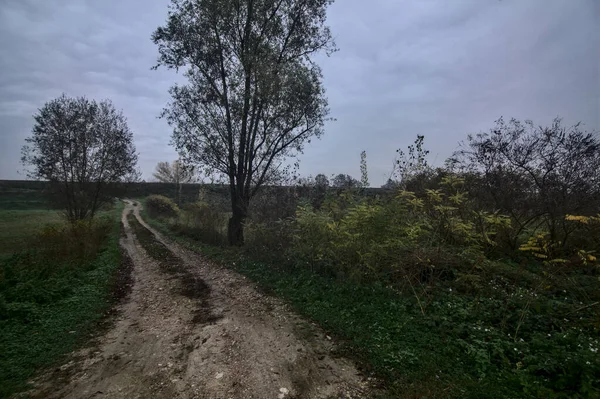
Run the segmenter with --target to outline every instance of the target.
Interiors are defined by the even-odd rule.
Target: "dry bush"
[[[228,214],[220,211],[202,202],[197,202],[184,205],[183,210],[177,220],[171,227],[172,230],[208,244],[219,245],[225,244],[226,240],[226,226]]]
[[[152,195],[147,198],[146,203],[146,208],[151,217],[176,217],[179,213],[179,209],[175,203],[170,199],[166,197],[159,195]]]
[[[45,257],[55,260],[88,260],[93,259],[101,248],[105,239],[111,228],[111,224],[110,220],[103,218],[98,219],[82,220],[63,225],[50,225],[46,227],[37,235],[33,241],[38,249],[43,252]]]

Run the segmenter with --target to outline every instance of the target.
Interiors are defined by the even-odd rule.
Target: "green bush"
[[[179,209],[177,205],[170,199],[166,197],[159,195],[152,195],[146,198],[146,207],[149,214],[153,217],[177,217],[179,213]]]
[[[590,397],[600,392],[599,380],[595,379],[600,363],[594,355],[597,345],[597,312],[593,306],[598,299],[598,270],[588,265],[596,259],[592,252],[580,250],[574,253],[573,261],[556,259],[557,263],[549,263],[550,255],[542,262],[516,254],[522,263],[518,265],[494,258],[497,248],[496,235],[511,227],[509,219],[501,214],[476,210],[470,202],[462,180],[452,176],[445,176],[438,187],[424,190],[422,195],[404,191],[384,200],[365,199],[346,191],[337,198],[330,196],[318,212],[308,204],[298,206],[295,218],[270,224],[253,224],[246,252],[256,257],[255,253],[270,252],[271,258],[259,256],[276,265],[289,265],[295,273],[301,268],[360,285],[381,284],[391,287],[403,297],[412,297],[415,306],[399,317],[411,317],[447,341],[447,349],[430,349],[442,356],[453,356],[464,377],[481,381],[481,385],[492,385],[498,394],[501,385],[514,394],[526,397]],[[406,368],[405,357],[407,351],[419,356],[409,348],[396,353],[389,347],[387,353],[374,356],[372,360],[393,368]],[[573,236],[584,237],[596,227],[594,218],[572,217],[567,221],[573,224]],[[394,331],[382,331],[379,345],[393,339]],[[394,324],[384,314],[375,321],[380,324]],[[550,244],[540,243],[534,249],[551,248]],[[545,336],[550,342],[543,345]]]
[[[259,259],[265,261],[279,262],[282,257],[290,256],[294,244],[295,228],[294,220],[290,218],[286,218],[274,222],[266,223],[259,223],[251,220],[245,224],[245,235],[246,245],[244,250],[255,259]],[[304,266],[311,266],[307,262]],[[290,264],[286,261],[285,264]]]
[[[47,226],[35,237],[34,241],[40,250],[44,252],[44,256],[54,259],[66,259],[82,261],[93,258],[96,254],[104,241],[112,226],[112,222],[108,217],[101,218],[82,220],[63,225],[51,225]]]

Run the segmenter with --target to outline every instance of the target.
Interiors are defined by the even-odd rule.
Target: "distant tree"
[[[167,162],[159,162],[156,167],[153,177],[160,182],[165,183],[169,183],[184,184],[193,183],[196,179],[194,168],[183,164],[180,160],[176,160],[171,163]]]
[[[167,162],[159,162],[156,167],[155,171],[153,174],[154,178],[163,183],[170,183],[175,184],[177,196],[176,201],[178,205],[181,205],[181,197],[182,185],[193,183],[197,180],[194,166],[185,165],[181,160],[176,160],[171,163]]]
[[[229,224],[229,243],[243,245],[243,226],[251,200],[262,186],[281,177],[285,158],[297,155],[311,138],[321,136],[328,109],[320,68],[309,57],[322,50],[329,52],[335,49],[329,28],[325,26],[326,10],[332,0],[173,0],[166,26],[157,28],[152,37],[159,50],[158,66],[186,70],[187,84],[173,86],[170,91],[172,101],[162,114],[174,128],[173,141],[178,151],[186,161],[208,168],[226,178],[230,187],[232,214]]]
[[[516,229],[512,244],[516,247],[518,235],[525,230],[533,230],[542,225],[553,241],[565,244],[571,232],[572,224],[565,223],[565,216],[569,214],[582,215],[594,215],[600,211],[600,143],[593,133],[583,131],[579,124],[569,127],[563,126],[560,118],[556,118],[550,126],[536,126],[530,121],[523,122],[513,119],[506,123],[501,117],[490,132],[468,137],[468,141],[454,155],[452,164],[467,175],[471,175],[472,190],[477,190],[478,197],[487,202],[488,208],[497,209],[511,216]]]
[[[409,145],[406,154],[401,148],[396,151],[398,155],[394,162],[394,168],[390,179],[394,178],[401,186],[406,187],[406,184],[417,176],[427,174],[431,169],[428,164],[427,158],[429,151],[424,148],[424,135],[417,135],[416,139],[412,145]]]
[[[35,122],[31,137],[28,137],[22,151],[22,162],[29,167],[29,177],[49,181],[53,195],[65,209],[67,218],[71,221],[94,217],[101,205],[111,200],[113,193],[110,189],[113,183],[121,183],[135,180],[140,176],[136,169],[137,157],[133,140],[133,134],[128,128],[126,119],[121,112],[117,111],[109,100],[98,102],[81,97],[71,98],[63,95],[46,103],[34,116]]]
[[[329,179],[323,174],[319,174],[313,178],[312,176],[298,178],[293,188],[296,197],[309,200],[314,209],[319,209],[325,199],[329,185]]]
[[[329,187],[329,179],[323,174],[319,174],[315,176],[315,185],[318,187],[326,188]]]
[[[386,183],[381,186],[381,188],[391,190],[400,187],[400,184],[396,181],[389,178]]]
[[[345,174],[338,174],[333,178],[332,182],[332,186],[336,188],[343,188],[347,189],[352,188],[357,188],[361,186],[361,183],[356,179],[349,175]]]

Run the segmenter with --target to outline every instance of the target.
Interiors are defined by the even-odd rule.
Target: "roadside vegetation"
[[[530,398],[545,397],[591,398],[600,396],[600,341],[600,272],[596,258],[600,247],[599,183],[596,175],[600,154],[597,138],[575,127],[563,128],[557,120],[548,129],[501,119],[491,133],[472,137],[443,168],[430,168],[421,136],[406,152],[398,151],[397,167],[385,190],[371,196],[359,182],[346,188],[328,188],[322,178],[304,181],[305,196],[296,201],[290,216],[273,218],[273,203],[290,204],[285,201],[265,201],[252,207],[245,228],[245,246],[227,247],[227,214],[219,204],[203,201],[178,207],[147,203],[151,224],[179,242],[227,264],[246,275],[267,290],[286,299],[300,313],[310,317],[341,340],[344,353],[354,355],[368,369],[384,380],[390,397]],[[362,181],[368,181],[365,156],[361,157]],[[286,189],[270,192],[284,195]]]
[[[37,223],[29,223],[20,227],[23,235],[27,234],[26,244],[15,249],[14,253],[0,260],[0,397],[7,397],[26,388],[28,379],[42,368],[57,364],[64,360],[64,356],[89,339],[90,335],[97,331],[98,323],[120,295],[127,277],[116,274],[122,262],[119,245],[120,229],[119,216],[123,206],[118,206],[93,220],[81,221],[74,224],[56,221],[56,211],[34,211],[29,217],[38,217]],[[48,212],[51,223],[41,228],[44,212]],[[2,225],[9,229],[16,227],[14,223]]]

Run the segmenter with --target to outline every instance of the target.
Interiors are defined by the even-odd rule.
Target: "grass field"
[[[45,225],[57,223],[61,221],[61,214],[56,210],[44,210],[40,209],[20,210],[0,210],[0,259],[25,249],[31,241],[33,235],[42,229]]]

